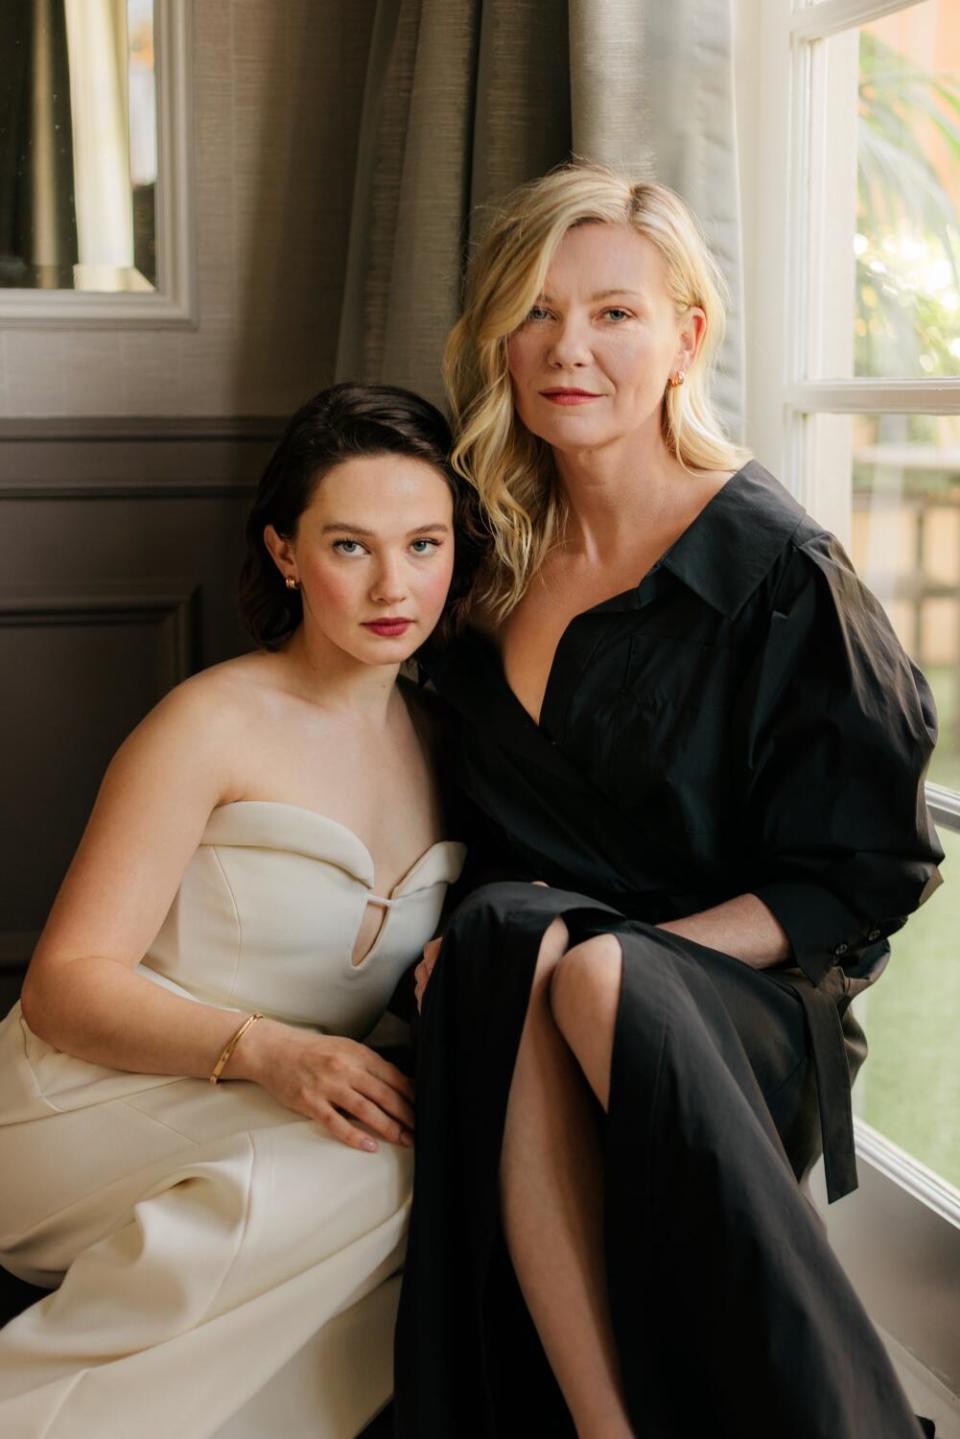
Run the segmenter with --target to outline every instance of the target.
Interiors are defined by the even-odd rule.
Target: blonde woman
[[[865,1051],[848,999],[884,967],[888,936],[936,885],[940,851],[923,805],[922,777],[936,734],[931,695],[841,549],[760,464],[726,439],[709,405],[710,372],[723,331],[722,281],[691,215],[671,191],[582,164],[553,173],[517,194],[492,226],[471,267],[464,314],[448,341],[447,372],[458,437],[453,462],[476,489],[494,545],[469,627],[424,663],[433,684],[458,717],[460,792],[474,813],[475,889],[417,971],[423,1006],[419,1071],[417,1189],[399,1332],[399,1433],[419,1439],[574,1434],[593,1439],[687,1439],[706,1434],[749,1439],[912,1439],[921,1432],[876,1335],[833,1256],[799,1184],[823,1147],[831,1200],[855,1187],[849,1087]]]

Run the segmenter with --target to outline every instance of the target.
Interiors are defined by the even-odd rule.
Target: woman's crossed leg
[[[615,936],[600,935],[568,949],[568,932],[562,918],[552,921],[541,943],[507,1109],[500,1173],[503,1222],[507,1245],[523,1295],[581,1439],[627,1439],[633,1435],[624,1402],[609,1311],[604,1269],[602,1155],[597,1105],[607,1106],[613,1033],[619,993],[622,954]]]

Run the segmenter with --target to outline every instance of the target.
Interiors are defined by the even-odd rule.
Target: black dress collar
[[[733,619],[764,579],[786,545],[807,516],[805,510],[759,462],[752,460],[734,474],[662,557],[658,564],[727,618]]]
[[[638,585],[588,609],[573,620],[560,640],[551,673],[553,679],[566,636],[583,616],[637,608],[665,571],[728,619],[734,619],[765,578],[795,532],[809,517],[804,509],[758,461],[750,460],[728,480]],[[490,684],[507,694],[500,696],[508,715],[516,708],[534,732],[539,728],[508,689],[494,642],[469,627],[459,638],[443,648],[426,645],[418,658],[421,674],[442,688],[442,677],[454,665],[469,689]],[[552,684],[548,680],[544,711]]]

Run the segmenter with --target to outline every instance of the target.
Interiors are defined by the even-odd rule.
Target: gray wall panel
[[[0,1008],[15,995],[22,969],[85,823],[104,768],[121,740],[168,689],[192,672],[249,648],[235,611],[245,510],[281,423],[269,420],[0,423],[0,673],[4,681],[0,712]]]

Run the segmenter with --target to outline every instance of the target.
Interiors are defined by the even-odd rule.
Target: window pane
[[[932,686],[940,716],[941,737],[931,765],[930,779],[960,791],[960,417],[877,415],[830,417],[830,426],[847,430],[853,484],[851,555],[860,574],[882,602],[904,646],[923,669]],[[857,1004],[871,1052],[855,1089],[855,1108],[866,1122],[960,1189],[960,1055],[955,1026],[960,1009],[960,966],[957,953],[960,919],[960,835],[941,828],[940,838],[946,852],[943,885],[891,940],[892,958],[883,978]]]
[[[824,300],[818,353],[812,356],[815,374],[838,377],[916,378],[960,375],[960,7],[955,0],[928,0],[825,41],[824,273],[812,279]],[[852,312],[836,301],[852,285]]]
[[[808,445],[817,479],[825,479],[827,495],[851,497],[851,512],[835,525],[842,535],[849,519],[849,548],[855,567],[883,605],[902,643],[931,681],[940,719],[940,739],[928,777],[960,792],[960,416],[868,415],[810,415]],[[945,849],[944,884],[891,940],[892,958],[878,984],[855,1002],[871,1052],[854,1089],[854,1109],[874,1128],[960,1189],[960,1048],[955,1037],[960,994],[960,835],[941,828],[940,837]],[[842,519],[838,508],[830,524]]]
[[[845,427],[850,433],[853,485],[851,556],[859,573],[881,601],[903,645],[925,673],[934,691],[940,718],[941,735],[928,778],[960,792],[960,417],[890,415],[829,417],[832,431]]]
[[[940,837],[947,855],[943,868],[945,883],[891,940],[892,957],[880,981],[854,1003],[868,1038],[869,1055],[854,1087],[854,1111],[879,1131],[960,1190],[960,1067],[957,1042],[957,1017],[960,1012],[960,967],[957,950],[960,927],[960,835],[942,829]]]

